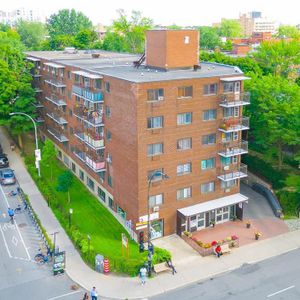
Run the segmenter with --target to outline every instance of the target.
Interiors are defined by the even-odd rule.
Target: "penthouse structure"
[[[76,53],[52,52],[27,52],[27,59],[34,64],[33,81],[37,94],[36,105],[41,123],[40,127],[42,136],[52,139],[58,149],[60,158],[119,220],[128,229],[135,233],[147,230],[145,223],[148,219],[148,200],[150,205],[151,237],[156,238],[174,233],[181,234],[184,230],[195,231],[216,224],[243,217],[243,207],[247,198],[240,194],[240,180],[247,176],[247,167],[241,163],[241,155],[248,152],[247,142],[243,140],[243,134],[249,127],[249,119],[243,116],[243,107],[251,102],[249,95],[243,91],[243,81],[247,79],[239,68],[215,63],[199,62],[199,32],[192,30],[153,30],[146,33],[146,50],[143,56],[100,51],[96,53],[80,51]],[[162,173],[169,175],[169,180],[163,180]]]

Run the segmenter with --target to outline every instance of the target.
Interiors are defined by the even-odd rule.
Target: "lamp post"
[[[147,205],[148,213],[147,220],[148,242],[147,241],[148,247],[148,275],[150,278],[152,270],[152,256],[151,249],[153,249],[151,245],[151,229],[150,210],[150,191],[152,180],[153,180],[155,176],[157,176],[161,175],[162,177],[162,179],[169,179],[170,177],[166,174],[161,171],[157,171],[153,172],[148,180],[148,186],[147,201]]]
[[[73,210],[71,207],[69,210],[69,229],[71,226],[71,215],[73,214]]]
[[[55,255],[56,249],[56,234],[60,233],[57,231],[53,233],[50,234],[54,236],[53,238],[54,242],[53,241],[54,246],[53,244],[54,248],[53,252]]]
[[[35,161],[36,167],[38,170],[38,176],[41,177],[40,170],[40,166],[39,162],[41,159],[40,148],[39,150],[38,145],[37,128],[36,123],[33,118],[29,115],[25,113],[21,112],[13,112],[9,114],[10,116],[17,115],[23,115],[27,117],[33,122],[35,133],[35,142],[36,146],[35,155],[36,159]]]

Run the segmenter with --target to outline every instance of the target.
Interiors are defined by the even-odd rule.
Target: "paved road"
[[[39,248],[39,243],[42,239],[26,211],[15,215],[15,220],[13,224],[9,221],[7,213],[8,206],[15,209],[20,202],[19,196],[9,196],[8,193],[13,190],[16,191],[17,185],[9,186],[0,186],[0,300],[22,300],[26,299],[35,300],[52,300],[56,299],[69,300],[81,299],[83,292],[81,289],[73,291],[71,287],[74,283],[65,275],[54,277],[51,272],[51,265],[37,265],[33,259]]]
[[[276,300],[280,299],[285,300],[300,300],[300,249],[298,249],[265,261],[255,264],[246,264],[239,268],[231,272],[215,278],[212,278],[206,281],[194,284],[150,299],[157,300],[179,299],[182,300],[202,299],[209,300],[223,300],[228,299],[237,300],[244,299],[242,300],[265,299]]]

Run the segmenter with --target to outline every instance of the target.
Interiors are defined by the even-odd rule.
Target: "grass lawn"
[[[48,190],[50,205],[54,213],[75,244],[82,254],[83,259],[93,266],[94,264],[94,255],[101,254],[110,259],[111,270],[132,275],[137,275],[140,267],[146,260],[147,252],[139,253],[138,246],[136,242],[130,240],[129,236],[126,231],[108,210],[95,196],[91,194],[80,180],[75,176],[70,192],[71,203],[68,202],[66,193],[56,191],[57,181],[57,177],[67,169],[58,159],[53,165],[53,180],[51,180],[50,171],[50,167],[41,166],[41,179],[37,179],[36,171],[33,161],[34,159],[32,153],[30,155],[25,149],[25,160],[29,171],[34,179],[37,183],[41,192],[46,196],[45,189]],[[121,238],[121,233],[125,233],[129,241],[129,258],[122,257]],[[87,254],[87,235],[89,234],[91,238],[91,249],[89,258]],[[72,225],[70,230],[68,215],[69,208],[73,208],[73,212],[71,221]],[[31,148],[27,145],[29,141],[24,142],[26,150]],[[76,239],[76,234],[80,236],[79,242]],[[80,239],[84,241],[84,247],[80,243]]]

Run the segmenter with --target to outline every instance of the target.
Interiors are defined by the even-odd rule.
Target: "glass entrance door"
[[[222,207],[224,208],[220,208],[216,210],[216,223],[221,223],[225,222],[229,220],[229,208],[227,207]]]
[[[197,230],[204,228],[205,228],[205,214],[204,212],[197,215]]]

